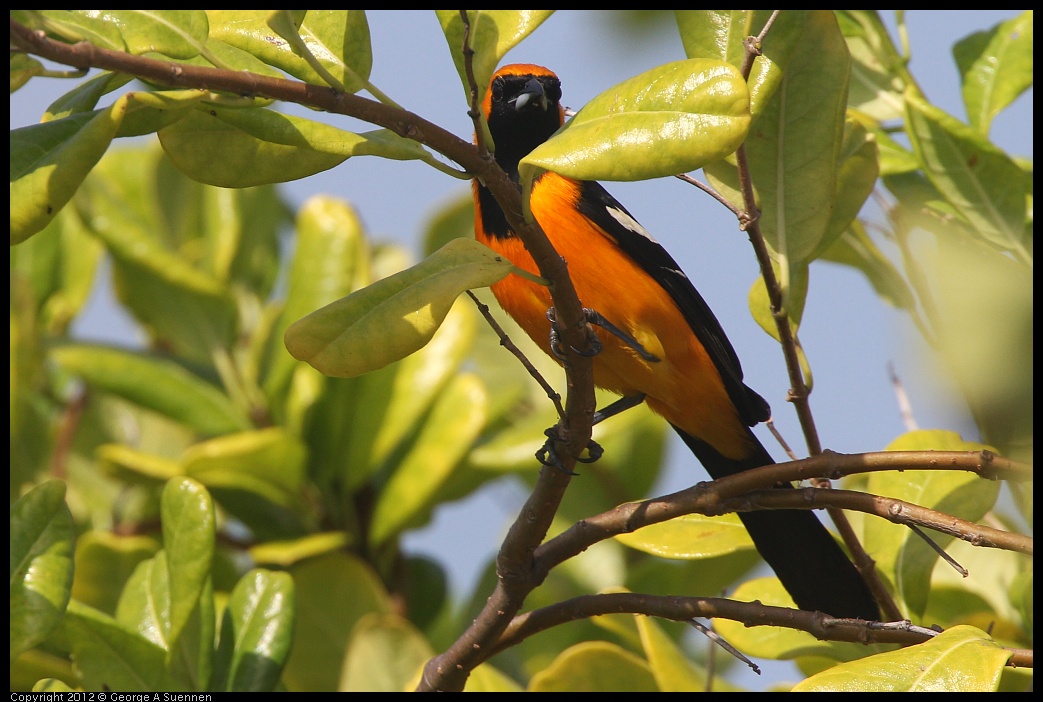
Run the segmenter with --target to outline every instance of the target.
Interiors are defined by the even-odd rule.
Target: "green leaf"
[[[38,325],[44,336],[63,336],[90,296],[98,263],[103,253],[102,245],[89,234],[73,208],[64,208],[40,234],[10,250],[12,291],[18,290],[19,279],[24,279],[31,288],[34,324]],[[19,293],[12,292],[13,299]]]
[[[269,350],[268,367],[263,384],[266,393],[273,401],[285,393],[298,362],[288,354],[282,340],[288,325],[310,312],[370,283],[369,252],[362,223],[356,211],[347,202],[328,196],[319,195],[308,199],[297,212],[295,228],[296,249],[288,277],[286,299],[278,321],[273,330]]]
[[[209,578],[213,559],[216,527],[213,503],[205,488],[190,478],[174,478],[165,486],[161,496],[161,513],[164,547],[169,563],[169,590],[171,602],[170,610],[169,641],[177,641],[197,606],[206,583]]]
[[[297,563],[291,569],[296,591],[296,621],[292,650],[283,675],[283,682],[290,691],[327,691],[336,689],[351,632],[360,618],[371,612],[388,613],[392,611],[390,597],[371,567],[345,550]]]
[[[177,216],[165,217],[161,205],[166,205],[164,189],[172,189],[180,195],[185,195],[176,182],[162,181],[156,171],[156,159],[136,150],[114,153],[104,160],[85,185],[78,207],[89,229],[101,239],[115,260],[116,291],[119,298],[149,331],[157,343],[171,348],[174,353],[199,362],[212,363],[214,349],[232,347],[237,319],[236,305],[226,283],[213,275],[192,265],[189,258],[173,250],[184,241],[163,241]],[[179,214],[177,204],[184,208],[188,203],[187,198],[169,202],[173,213]]]
[[[66,629],[76,664],[83,677],[84,688],[89,691],[118,690],[122,692],[175,692],[192,690],[186,682],[172,675],[165,664],[166,653],[164,649],[125,627],[112,618],[73,600],[66,614]]]
[[[445,389],[437,398],[407,455],[403,458],[377,498],[370,527],[371,544],[381,544],[406,528],[426,519],[435,503],[433,498],[437,491],[449,478],[451,472],[456,468],[484,427],[486,416],[486,397],[484,387],[474,374],[463,373],[453,377]]]
[[[777,660],[787,660],[813,656],[840,661],[856,660],[865,657],[868,652],[888,650],[886,646],[824,641],[817,639],[810,633],[788,628],[767,626],[748,627],[742,622],[718,618],[714,623],[715,630],[730,643],[749,656]],[[730,599],[746,602],[758,601],[765,605],[794,608],[795,605],[777,577],[766,577],[745,581],[729,595]]]
[[[953,54],[961,75],[963,99],[971,126],[984,136],[988,136],[993,118],[1033,85],[1033,11],[1027,10],[1018,16],[999,24],[987,31],[977,32],[957,42],[953,47]]]
[[[110,108],[28,127],[11,130],[9,142],[10,157],[11,245],[17,244],[44,228],[74,195],[86,177],[105,153],[120,126],[130,99],[124,97],[117,100]]]
[[[881,298],[898,309],[911,310],[915,307],[914,297],[908,284],[891,261],[884,256],[859,222],[855,223],[837,239],[821,254],[820,259],[853,267],[861,271]]]
[[[746,37],[759,35],[772,14],[772,10],[676,10],[675,15],[687,58],[714,59],[727,62],[741,68],[744,58]],[[804,29],[808,11],[788,10],[778,16],[765,38],[758,55],[754,59],[748,80],[751,115],[758,116],[782,81],[791,54]]]
[[[74,344],[52,347],[49,352],[50,358],[68,372],[82,378],[92,386],[114,394],[183,423],[203,435],[218,435],[247,429],[251,423],[220,389],[175,362],[157,356],[110,347]]]
[[[91,13],[55,10],[41,10],[33,12],[42,21],[38,24],[50,35],[72,43],[86,41],[98,47],[120,52],[126,51],[126,46],[118,26]]]
[[[295,611],[294,582],[289,574],[253,568],[240,579],[231,593],[224,613],[220,639],[215,662],[215,676],[210,689],[216,691],[255,692],[267,692],[275,689],[291,648]]]
[[[664,65],[629,79],[594,98],[556,135],[536,148],[522,160],[519,168],[523,183],[530,183],[540,168],[581,180],[638,180],[672,175],[692,170],[731,154],[745,139],[750,120],[749,93],[740,73],[730,64],[707,59],[689,59]]]
[[[655,692],[660,691],[647,662],[615,644],[602,641],[592,641],[572,646],[560,654],[545,668],[535,673],[530,680],[528,691],[533,692]]]
[[[120,536],[107,531],[92,530],[85,533],[77,539],[75,558],[76,568],[72,588],[72,595],[77,601],[109,614],[115,613],[120,594],[129,578],[140,563],[153,557],[160,548],[158,541],[149,536]]]
[[[287,541],[270,541],[252,546],[249,550],[250,557],[256,563],[284,567],[288,567],[300,561],[332,552],[341,550],[351,545],[351,536],[343,531],[310,534],[300,538]]]
[[[237,188],[296,180],[333,168],[352,156],[376,155],[399,160],[414,159],[429,160],[430,156],[417,142],[397,136],[385,129],[356,135],[326,124],[265,109],[237,109],[209,106],[193,112],[158,132],[164,149],[178,169],[194,180],[216,186]]]
[[[278,426],[256,431],[246,431],[219,437],[195,445],[186,450],[181,459],[185,475],[197,480],[209,489],[233,490],[251,492],[275,504],[287,507],[300,505],[307,448],[297,439]]]
[[[1012,653],[996,643],[981,630],[968,626],[957,626],[921,644],[839,665],[809,678],[794,687],[793,691],[834,692],[991,692],[998,690],[1000,675]]]
[[[333,76],[350,92],[354,93],[367,86],[372,63],[369,29],[364,10],[309,10],[298,31],[310,51],[326,69]],[[269,10],[208,10],[210,36],[238,48],[303,81],[318,85],[326,85],[325,80],[302,58],[293,51],[292,47],[267,24]]]
[[[40,75],[46,71],[45,67],[40,62],[33,58],[21,53],[16,54],[12,53],[10,59],[10,92],[13,93],[23,86],[34,76]]]
[[[138,450],[122,444],[109,443],[98,446],[95,450],[95,456],[99,469],[124,481],[135,483],[164,483],[168,480],[182,475],[181,466],[175,461]]]
[[[866,488],[869,493],[893,497],[971,521],[978,521],[993,507],[999,493],[999,483],[984,480],[970,473],[955,471],[905,471],[871,474]],[[931,576],[938,554],[916,534],[883,520],[868,520],[865,525],[865,547],[872,554],[880,572],[892,580],[895,598],[907,616],[918,617],[925,611],[929,594]],[[964,441],[954,432],[921,430],[903,435],[889,445],[886,450],[941,450],[974,451],[988,448],[981,444]],[[954,537],[939,533],[931,533],[931,539],[943,549]]]
[[[707,673],[692,662],[674,639],[669,636],[654,618],[641,615],[634,616],[642,647],[659,690],[666,692],[701,692],[706,690]],[[713,691],[740,691],[736,687],[726,684],[718,675],[713,682]]]
[[[418,265],[379,281],[323,308],[292,324],[285,333],[286,347],[295,358],[305,361],[324,374],[339,377],[352,377],[380,368],[421,348],[431,339],[458,295],[468,289],[492,285],[512,271],[513,266],[480,243],[467,239],[455,239]]]
[[[1026,219],[1025,174],[1010,157],[975,131],[909,91],[906,95],[906,118],[909,137],[929,179],[951,206],[972,225],[981,239],[1004,251],[1012,251],[1019,259],[1031,259],[1021,242]]]
[[[896,121],[902,118],[904,101],[902,94],[908,74],[905,70],[905,59],[898,51],[877,11],[862,10],[837,11],[838,22],[852,57],[850,89],[848,105],[878,122]]]
[[[21,654],[49,637],[61,621],[69,601],[73,577],[73,520],[64,500],[66,489],[62,481],[50,480],[35,487],[11,506],[10,521],[10,654],[12,662]]]
[[[809,16],[804,30],[791,56],[782,82],[767,105],[751,126],[745,145],[760,212],[759,224],[769,244],[780,260],[784,290],[788,285],[791,271],[807,263],[826,235],[836,198],[838,161],[842,142],[850,63],[850,57],[832,11],[814,11]],[[742,205],[741,195],[734,187],[735,167],[719,161],[707,167],[706,172],[712,183],[734,204]]]
[[[878,152],[876,141],[861,124],[849,118],[845,123],[837,174],[837,191],[831,216],[824,235],[811,258],[816,258],[850,227],[875,187],[880,170]]]
[[[421,632],[408,620],[395,614],[371,613],[361,618],[354,627],[345,657],[338,690],[344,692],[403,692],[414,688],[422,668],[435,652]]]
[[[472,64],[480,102],[500,61],[507,52],[531,33],[550,16],[553,10],[467,10],[470,24],[469,46],[475,53]],[[449,46],[450,52],[464,88],[465,98],[470,102],[470,90],[463,57],[463,42],[464,26],[459,10],[434,10]]]
[[[695,559],[708,558],[753,548],[753,543],[736,514],[728,514],[714,517],[698,515],[685,515],[663,522],[647,526],[635,531],[615,536],[616,540],[632,548],[658,556],[674,559]]]
[[[203,10],[96,10],[92,11],[72,11],[95,20],[110,23],[117,27],[126,45],[126,51],[133,54],[155,52],[177,59],[187,59],[196,56],[205,44],[208,33],[208,22]]]

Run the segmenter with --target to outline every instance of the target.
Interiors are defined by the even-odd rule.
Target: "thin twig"
[[[565,410],[561,403],[561,397],[524,354],[511,340],[507,334],[492,315],[488,306],[481,302],[473,292],[469,290],[467,292],[487,322],[497,335],[500,341],[500,345],[517,357],[528,373],[532,376],[545,392],[554,405],[560,420],[565,418]]]
[[[715,644],[737,659],[744,663],[757,674],[761,674],[760,668],[751,660],[739,651],[720,635],[709,627],[702,624],[696,619],[692,619],[687,622],[690,626],[703,634],[711,643]]]

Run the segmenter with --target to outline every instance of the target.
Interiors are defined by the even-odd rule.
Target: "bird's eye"
[[[496,78],[493,82],[491,86],[492,96],[494,100],[498,100],[502,98],[504,85],[504,80],[502,76]]]
[[[546,82],[544,87],[546,96],[550,102],[557,103],[561,98],[562,94],[560,80],[551,80]]]

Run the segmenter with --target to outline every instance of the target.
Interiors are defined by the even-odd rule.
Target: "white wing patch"
[[[610,216],[625,228],[651,241],[655,242],[655,240],[647,230],[638,222],[624,211],[618,208],[608,206],[606,209]]]

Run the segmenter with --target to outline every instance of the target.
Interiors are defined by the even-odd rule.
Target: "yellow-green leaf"
[[[420,631],[408,620],[396,614],[386,613],[371,613],[360,619],[353,629],[342,669],[338,690],[344,692],[401,692],[413,689],[409,683],[416,680],[420,670],[429,658],[434,655],[434,650]]]
[[[17,244],[46,226],[66,204],[107,150],[118,131],[130,101],[126,96],[119,99],[109,108],[23,128],[11,130],[9,139],[10,161],[10,244]]]
[[[1021,242],[1026,220],[1025,173],[1008,155],[974,130],[923,99],[910,89],[905,95],[907,130],[915,151],[929,179],[952,207],[970,223],[979,237],[1004,251],[1011,251],[1021,260],[1031,260],[1031,255]]]
[[[581,180],[637,180],[672,175],[693,170],[731,154],[744,141],[750,121],[748,88],[736,68],[727,63],[706,59],[689,59],[664,65],[629,79],[594,98],[562,130],[523,159],[519,168],[524,183],[530,182],[539,170],[549,170]]]
[[[658,692],[659,688],[647,662],[617,645],[602,641],[593,641],[574,645],[562,652],[545,668],[535,673],[531,678],[528,690],[534,692]]]
[[[633,532],[617,535],[615,539],[632,548],[661,557],[687,560],[713,557],[753,547],[752,541],[736,514],[728,514],[720,516],[685,515],[663,522],[647,526]]]
[[[311,53],[348,92],[356,92],[367,85],[372,63],[372,56],[368,24],[364,10],[309,10],[299,30],[300,36]],[[271,11],[257,10],[207,10],[210,27],[210,36],[243,50],[303,81],[318,85],[327,84],[305,59],[295,53],[288,42],[266,23]]]
[[[988,135],[993,118],[1033,85],[1033,11],[1027,10],[1018,16],[997,25],[987,31],[977,32],[957,42],[953,47],[953,54],[962,77],[962,93],[970,124],[982,134]]]
[[[972,521],[982,518],[994,505],[1000,486],[997,482],[984,480],[971,473],[959,471],[903,471],[871,474],[866,488],[869,493],[894,497],[925,507]],[[919,537],[908,530],[883,520],[867,520],[865,528],[865,546],[876,562],[878,570],[892,581],[896,601],[905,609],[906,616],[918,617],[926,609],[932,571],[938,558],[937,553]],[[985,449],[985,445],[964,441],[954,432],[920,430],[903,435],[889,445],[887,450],[940,450],[975,451]],[[932,531],[931,539],[943,549],[954,537]]]
[[[486,416],[486,394],[483,386],[474,374],[464,373],[454,377],[438,397],[409,452],[398,465],[377,499],[370,527],[370,539],[373,544],[381,544],[407,527],[415,525],[427,518],[438,489],[443,486],[484,428]]]
[[[467,10],[470,25],[469,46],[475,53],[472,62],[473,72],[481,100],[495,70],[504,55],[549,17],[553,10]],[[434,10],[444,33],[455,65],[459,73],[466,97],[470,101],[470,90],[463,59],[463,40],[464,26],[459,10]]]
[[[809,678],[796,686],[793,691],[828,692],[992,692],[998,689],[1000,676],[1011,653],[994,642],[985,632],[970,626],[957,626],[921,644],[839,665]]]
[[[380,368],[417,350],[429,341],[459,294],[470,288],[489,286],[506,276],[514,268],[511,264],[474,240],[456,239],[416,266],[384,279],[331,304],[296,322],[287,329],[285,339],[287,348],[294,357],[307,362],[324,374],[339,377],[352,377]]]

